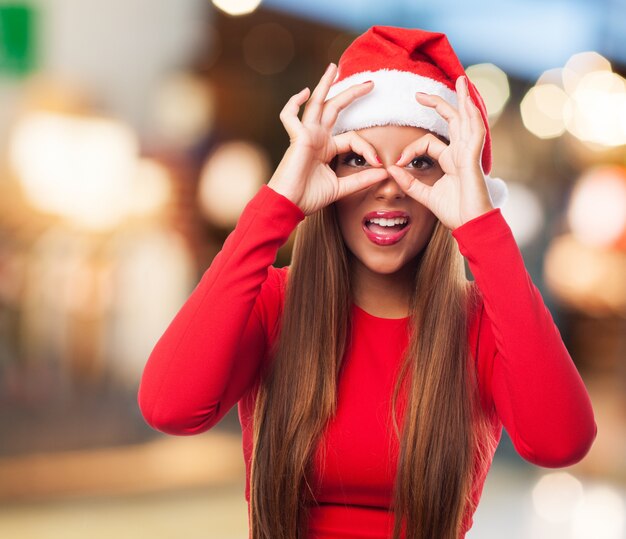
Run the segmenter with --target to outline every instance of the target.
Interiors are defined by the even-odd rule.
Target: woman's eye
[[[367,162],[364,157],[360,155],[353,152],[350,152],[343,158],[342,163],[349,166],[353,166],[357,167],[366,166]]]
[[[414,158],[410,163],[409,163],[411,167],[416,168],[421,170],[425,170],[433,166],[434,164],[433,160],[424,156]]]

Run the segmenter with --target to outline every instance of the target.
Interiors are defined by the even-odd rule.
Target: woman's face
[[[394,274],[416,259],[429,241],[437,220],[430,210],[403,192],[392,176],[388,175],[386,179],[360,191],[344,197],[335,202],[339,224],[345,243],[354,257],[354,262],[361,266],[356,270],[383,274]],[[404,148],[411,142],[428,133],[426,129],[410,126],[393,126],[389,125],[360,129],[355,132],[373,145],[384,167],[395,164]],[[415,178],[432,186],[444,173],[432,156],[425,155],[416,157],[405,167]],[[360,171],[370,166],[363,157],[352,152],[337,155],[335,169],[336,175],[340,178]],[[390,211],[389,219],[399,214],[406,223],[399,223],[389,228],[390,221],[373,223],[368,219],[375,218],[370,212],[379,212],[380,218]]]

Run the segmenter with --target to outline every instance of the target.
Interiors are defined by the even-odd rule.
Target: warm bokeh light
[[[218,8],[227,14],[235,16],[239,15],[243,15],[251,13],[257,9],[261,2],[261,0],[212,0],[213,4]]]
[[[139,379],[146,360],[156,342],[187,297],[196,281],[195,262],[184,238],[177,233],[162,226],[154,226],[149,228],[121,231],[110,238],[102,250],[106,257],[107,269],[105,283],[111,295],[103,324],[102,354],[106,361],[111,377],[130,388],[134,387]]]
[[[588,314],[603,316],[626,313],[626,256],[620,252],[586,245],[580,242],[571,234],[564,234],[554,239],[549,246],[544,257],[544,281],[552,294],[563,303]]]
[[[509,99],[510,95],[510,90],[508,78],[504,71],[492,63],[484,63],[470,66],[466,69],[466,74],[479,91],[485,102],[491,124],[495,123]]]
[[[587,539],[591,538],[598,539],[623,539],[625,530],[625,512],[626,508],[623,497],[613,488],[607,485],[596,485],[586,489],[583,503],[574,516],[572,526],[572,539]]]
[[[564,118],[567,129],[580,140],[593,142],[607,146],[618,146],[626,143],[626,130],[621,122],[626,106],[626,81],[620,76],[614,73],[605,71],[596,71],[586,74],[581,78],[564,109]]]
[[[81,226],[94,229],[107,229],[117,225],[128,212],[132,180],[135,173],[138,150],[138,141],[133,131],[120,122],[103,118],[71,116],[42,112],[34,112],[23,117],[14,128],[10,143],[10,158],[28,199],[37,209],[59,215]]]
[[[523,247],[531,243],[537,236],[540,231],[543,227],[545,222],[544,212],[536,193],[523,184],[511,181],[507,182],[508,194],[507,203],[500,209],[510,227],[519,246]]]
[[[563,84],[563,68],[559,67],[555,68],[549,69],[542,73],[536,81],[535,86],[545,85],[552,84],[564,89]]]
[[[578,84],[585,75],[594,72],[608,72],[612,71],[610,62],[600,54],[594,51],[585,51],[571,56],[562,70],[562,83],[565,90],[570,95],[574,93]]]
[[[187,73],[178,73],[167,78],[158,89],[153,102],[153,113],[155,134],[161,138],[164,142],[178,146],[190,146],[209,133],[212,129],[215,115],[215,94],[212,84]]]
[[[166,204],[170,201],[172,194],[172,179],[168,170],[158,162],[152,159],[144,158],[138,160],[135,179],[133,183],[133,191],[130,197],[129,213],[138,216],[147,216],[155,214],[164,208]]]
[[[567,520],[574,516],[582,502],[583,498],[583,488],[581,483],[577,478],[566,472],[555,472],[551,473],[547,473],[541,477],[535,486],[532,491],[533,506],[536,513],[544,519],[549,521],[556,522]]]
[[[594,246],[605,247],[617,246],[620,241],[626,236],[626,168],[617,166],[603,166],[592,168],[579,179],[573,190],[567,213],[568,224],[576,238],[583,243]]]
[[[291,32],[282,25],[274,22],[255,25],[245,37],[242,44],[244,59],[251,68],[263,75],[271,75],[284,71],[294,57],[295,51],[294,41]]]
[[[554,472],[543,475],[532,490],[533,510],[540,520],[535,521],[532,537],[548,537],[559,539],[623,539],[625,528],[625,520],[624,515],[625,505],[623,497],[617,490],[608,485],[583,483],[568,472]]]
[[[540,138],[554,138],[563,134],[566,130],[594,150],[626,144],[626,80],[612,71],[610,62],[598,53],[591,51],[573,54],[563,68],[556,68],[545,71],[525,96],[520,106],[524,124],[528,130]]]
[[[247,203],[264,183],[269,179],[270,169],[269,159],[265,151],[261,148],[248,142],[236,141],[220,145],[208,158],[202,170],[198,191],[200,209],[206,218],[218,226],[227,228],[235,225],[243,209]]]
[[[564,109],[569,96],[558,86],[554,84],[541,84],[530,89],[522,100],[520,106],[523,123],[527,129],[538,137],[544,139],[557,137],[563,134],[565,130],[564,115]]]

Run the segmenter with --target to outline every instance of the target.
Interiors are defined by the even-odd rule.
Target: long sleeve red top
[[[281,310],[288,268],[274,268],[277,252],[305,215],[298,206],[264,184],[242,212],[237,224],[191,294],[155,346],[145,366],[138,394],[139,406],[147,423],[164,434],[189,435],[212,429],[237,402],[242,431],[246,478],[245,496],[248,503],[252,438],[252,421],[259,371],[274,338]],[[550,468],[570,466],[585,457],[598,433],[592,407],[584,384],[538,291],[528,274],[515,239],[499,208],[492,209],[451,231],[472,272],[482,300],[471,321],[469,338],[478,377],[482,405],[492,418],[494,440],[499,441],[503,425],[521,457],[537,465]],[[327,451],[324,473],[315,473],[313,486],[319,505],[311,507],[309,539],[354,538],[390,538],[394,517],[390,509],[399,447],[387,415],[397,367],[408,341],[408,318],[390,319],[375,317],[352,303],[353,332],[338,390],[338,410],[323,436]],[[473,524],[473,517],[489,467],[475,472],[472,506],[466,510],[461,538]]]

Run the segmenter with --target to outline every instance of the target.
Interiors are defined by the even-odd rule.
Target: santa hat
[[[338,63],[337,76],[325,99],[330,99],[348,87],[369,80],[374,81],[374,88],[367,94],[357,99],[339,113],[333,132],[334,135],[347,131],[382,125],[405,125],[421,127],[449,139],[447,122],[432,108],[418,103],[414,96],[417,91],[438,95],[454,106],[458,105],[455,83],[458,77],[466,73],[444,33],[389,26],[373,26],[353,41],[343,53]],[[509,192],[502,179],[490,177],[492,162],[491,138],[486,107],[476,87],[467,79],[471,99],[481,113],[486,130],[481,162],[490,196],[495,207],[502,207]]]

